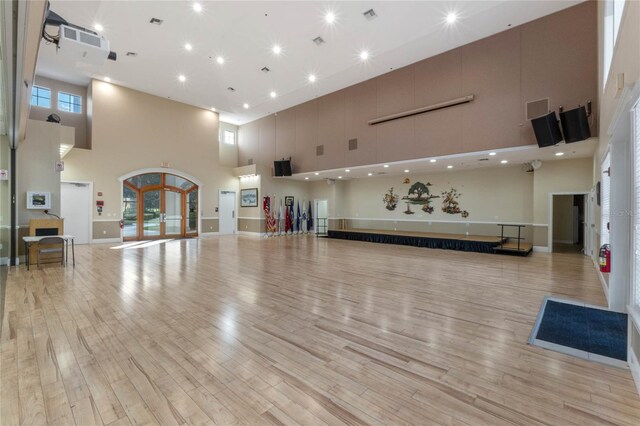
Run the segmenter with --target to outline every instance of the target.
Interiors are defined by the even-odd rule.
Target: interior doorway
[[[236,191],[228,191],[222,190],[219,194],[219,235],[236,234],[237,224],[235,211],[236,211]]]
[[[61,208],[60,212],[61,216],[64,220],[64,233],[68,235],[74,235],[74,244],[88,244],[91,242],[92,206],[92,182],[71,182],[63,181],[61,184]]]
[[[591,250],[590,231],[589,204],[590,198],[588,193],[563,193],[561,194],[550,194],[550,200],[549,245],[550,251],[558,253],[569,253],[589,255]]]
[[[123,241],[189,237],[194,237],[198,235],[198,195],[199,187],[195,182],[175,174],[158,172],[151,172],[132,176],[123,180]]]

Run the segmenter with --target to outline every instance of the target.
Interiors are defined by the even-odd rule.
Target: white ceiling
[[[309,181],[314,181],[330,179],[345,180],[364,178],[372,179],[376,177],[405,174],[408,169],[410,174],[429,174],[482,168],[518,166],[527,169],[527,164],[534,160],[541,160],[543,168],[545,162],[583,158],[592,158],[598,143],[598,138],[592,138],[584,141],[568,144],[563,143],[550,147],[540,148],[536,145],[532,145],[489,151],[476,152],[395,162],[329,170],[295,174],[290,177],[280,179],[287,179]],[[505,159],[508,163],[502,163]],[[559,157],[558,153],[563,153]]]
[[[434,55],[574,5],[582,0],[408,1],[214,1],[202,1],[203,11],[198,13],[192,9],[193,1],[73,1],[51,0],[51,9],[73,24],[91,29],[97,22],[105,28],[102,32],[119,58],[99,66],[72,63],[52,46],[42,42],[37,71],[40,75],[86,86],[91,78],[102,79],[108,76],[114,83],[203,108],[216,107],[223,121],[242,124]],[[336,22],[331,26],[322,19],[329,9],[336,14]],[[450,26],[444,20],[450,11],[458,15],[458,21]],[[365,19],[363,13],[372,7],[378,16],[372,20]],[[363,63],[357,55],[365,48],[371,57]],[[282,55],[276,56],[271,50],[276,43],[283,47]],[[319,35],[327,42],[317,47],[311,40]],[[149,24],[151,17],[165,20],[161,26]],[[226,58],[223,66],[214,62],[218,54]],[[318,76],[312,85],[306,78],[311,72]],[[184,84],[177,80],[181,73],[188,79]],[[134,59],[125,55],[129,51],[139,53]],[[271,70],[267,75],[259,70],[265,65]],[[194,45],[190,52],[184,48],[185,42]],[[278,95],[274,100],[269,96],[272,90]],[[243,109],[243,103],[249,103],[250,109]],[[230,86],[237,90],[232,93],[226,89]]]

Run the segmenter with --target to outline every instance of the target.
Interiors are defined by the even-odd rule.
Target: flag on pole
[[[290,217],[291,224],[290,226],[292,235],[295,231],[295,218],[293,202],[292,202],[290,206],[289,205]]]
[[[303,201],[302,210],[302,216],[301,220],[302,230],[304,233],[307,233],[307,213],[305,207],[305,205],[306,201]]]
[[[270,232],[272,236],[275,231],[275,221],[273,213],[271,209],[271,199],[268,195],[263,198],[263,208],[265,216],[266,224],[266,230],[267,236]]]
[[[301,226],[300,214],[301,216],[300,209],[300,203],[299,199],[297,203],[297,207],[296,222],[295,220],[296,226],[296,230],[298,234],[301,233],[301,229],[300,224]]]
[[[310,232],[313,228],[314,224],[313,219],[312,208],[312,204],[313,203],[309,202],[308,210],[308,214],[307,231]]]
[[[279,236],[282,232],[282,222],[281,224],[282,216],[282,203],[281,200],[277,211],[277,233]]]
[[[288,234],[291,229],[291,221],[290,210],[288,206],[285,206],[285,234]]]

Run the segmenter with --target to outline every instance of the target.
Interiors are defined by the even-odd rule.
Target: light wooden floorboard
[[[40,270],[9,269],[0,338],[0,425],[37,424],[121,425],[136,424],[324,424],[553,425],[640,425],[640,402],[629,371],[593,363],[526,344],[544,296],[552,295],[604,306],[605,300],[591,260],[577,254],[535,253],[527,258],[383,245],[300,236],[265,239],[247,236],[218,236],[117,249],[115,244],[76,247],[76,269],[49,265]]]

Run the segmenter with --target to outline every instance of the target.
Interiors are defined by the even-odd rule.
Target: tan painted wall
[[[35,81],[36,85],[45,87],[51,89],[51,108],[44,108],[35,106],[31,106],[29,114],[29,118],[34,120],[45,121],[50,114],[54,113],[60,116],[62,125],[73,127],[75,130],[75,148],[91,149],[90,143],[87,139],[87,87],[76,85],[40,76],[36,76]],[[82,113],[76,114],[58,110],[58,91],[78,95],[82,97]]]
[[[54,123],[50,123],[34,120],[27,120],[26,139],[20,143],[17,153],[17,201],[18,225],[28,225],[30,219],[46,217],[41,210],[26,210],[26,191],[40,191],[51,192],[52,199],[50,213],[60,215],[60,187],[61,173],[54,170],[55,161],[59,159],[59,147],[61,143],[73,142],[74,134],[74,128]]]
[[[579,5],[408,66],[241,126],[239,141],[239,165],[246,165],[249,158],[266,167],[275,159],[290,157],[296,173],[417,158],[535,144],[532,127],[525,117],[525,102],[549,97],[551,109],[597,99],[597,53],[593,47],[597,44],[595,2],[586,2]],[[452,99],[469,94],[477,95],[473,103],[371,126],[366,122],[374,118]],[[358,150],[348,151],[348,139],[358,138]],[[317,145],[324,145],[324,155],[316,156]]]
[[[574,195],[558,195],[553,197],[553,242],[569,243],[573,243],[573,207]]]
[[[97,192],[102,192],[105,206],[101,217],[94,211],[94,220],[119,220],[121,216],[120,196],[122,187],[117,177],[140,169],[160,167],[163,162],[169,162],[171,168],[184,172],[202,181],[200,215],[209,218],[217,217],[218,194],[219,188],[238,190],[238,179],[232,176],[231,168],[219,164],[218,132],[219,128],[217,113],[103,82],[92,81],[93,105],[92,150],[72,150],[65,159],[65,170],[62,176],[64,180],[94,181],[94,203],[97,198]]]
[[[233,168],[238,166],[238,151],[237,144],[238,126],[229,123],[221,122],[219,124],[219,151],[220,165]],[[236,145],[228,145],[223,142],[224,134],[223,134],[225,130],[229,130],[236,133]]]
[[[572,193],[589,192],[592,186],[593,176],[592,159],[586,158],[582,159],[557,161],[547,161],[534,173],[533,198],[533,222],[537,224],[543,224],[548,225],[549,215],[548,201],[549,193],[556,193],[567,192]]]

